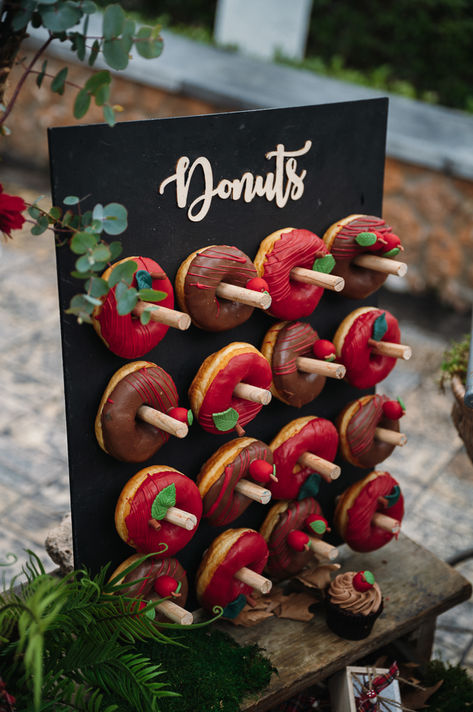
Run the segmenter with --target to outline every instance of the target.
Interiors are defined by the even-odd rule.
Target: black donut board
[[[321,236],[334,221],[354,213],[381,215],[388,99],[372,100],[120,123],[113,128],[101,124],[50,129],[49,136],[53,203],[60,206],[66,195],[89,196],[82,204],[84,211],[97,203],[121,202],[128,209],[128,228],[120,238],[124,248],[122,256],[142,255],[156,259],[172,281],[180,264],[193,251],[211,244],[235,245],[253,259],[263,238],[281,227],[306,228]],[[70,276],[75,258],[67,247],[57,248],[57,255],[75,564],[95,571],[112,561],[110,572],[134,551],[118,537],[114,524],[114,507],[123,486],[137,471],[150,464],[172,466],[195,480],[200,468],[213,452],[236,434],[209,435],[195,422],[184,442],[172,437],[149,462],[133,464],[118,462],[99,448],[94,433],[94,420],[101,395],[113,373],[126,362],[108,350],[90,325],[78,325],[75,317],[64,313],[72,296],[82,290],[82,284]],[[198,221],[190,221],[186,208],[178,207],[174,182],[168,185],[161,196],[158,191],[161,182],[174,173],[179,157],[188,156],[191,162],[204,155],[211,164],[214,187],[221,180],[239,178],[247,171],[264,176],[275,169],[275,160],[264,157],[282,143],[287,151],[300,150],[309,139],[312,143],[309,151],[297,157],[297,173],[306,170],[303,196],[281,207],[262,196],[249,201],[213,198],[207,215]],[[187,389],[204,358],[232,341],[247,341],[258,347],[274,318],[256,309],[250,319],[238,328],[222,333],[205,332],[193,326],[185,333],[171,328],[158,346],[142,358],[159,364],[173,376],[182,405],[188,405]],[[292,419],[312,414],[333,420],[347,402],[365,393],[343,382],[329,379],[319,398],[298,410],[273,399],[246,428],[246,435],[268,442]],[[178,555],[192,582],[200,559],[211,540],[225,528],[247,526],[258,529],[268,509],[254,502],[239,519],[222,528],[213,528],[203,520],[192,540]],[[309,320],[321,338],[331,338],[342,318],[358,306],[376,304],[376,295],[364,301],[349,300],[327,290]],[[322,482],[318,499],[330,521],[336,495],[367,472],[341,462],[342,476],[330,485]],[[202,170],[195,170],[189,188],[189,203],[205,189]],[[192,596],[187,607],[196,606]]]

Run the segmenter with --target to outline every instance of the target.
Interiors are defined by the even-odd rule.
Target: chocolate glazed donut
[[[399,432],[400,430],[399,421],[387,418],[383,412],[383,404],[389,401],[388,396],[376,394],[365,396],[347,405],[340,414],[337,423],[339,429],[341,453],[346,460],[359,467],[372,468],[389,457],[393,452],[395,445],[380,441],[375,438],[375,428],[380,427]]]
[[[219,299],[216,295],[216,289],[221,282],[244,288],[249,280],[257,277],[256,269],[249,257],[236,247],[223,245],[214,245],[202,249],[191,254],[179,268],[176,278],[176,291],[181,308],[190,315],[194,324],[204,330],[217,332],[231,329],[245,322],[252,315],[253,307],[243,304]]]
[[[353,258],[368,251],[356,242],[356,238],[359,233],[376,231],[382,236],[393,233],[392,228],[380,218],[368,215],[353,215],[332,225],[324,235],[323,240],[337,262],[331,273],[343,277],[345,281],[345,286],[341,293],[345,297],[356,299],[363,299],[373,293],[385,282],[387,275],[352,263]],[[370,254],[376,254],[371,251]]]
[[[321,393],[326,381],[325,377],[317,374],[307,373],[297,370],[296,359],[301,356],[313,357],[312,346],[318,339],[317,332],[308,324],[301,322],[280,322],[272,327],[266,334],[261,350],[263,354],[271,364],[273,378],[272,391],[274,395],[287,404],[299,408],[315,399]]]

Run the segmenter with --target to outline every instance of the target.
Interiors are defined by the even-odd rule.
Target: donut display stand
[[[124,259],[134,259],[151,278],[152,288],[169,294],[155,309],[167,308],[186,318],[188,329],[150,321],[153,337],[134,340],[134,330],[142,330],[137,312],[115,325],[100,312],[113,307],[114,292],[95,316],[103,341],[86,325],[80,327],[66,308],[81,285],[70,277],[75,258],[66,248],[57,250],[75,564],[96,571],[109,560],[114,570],[136,550],[158,550],[165,533],[168,550],[158,558],[178,558],[189,579],[188,611],[197,608],[196,575],[205,550],[230,529],[259,531],[270,507],[287,500],[314,496],[331,528],[323,540],[336,547],[342,540],[332,525],[336,497],[368,473],[337,455],[336,418],[347,404],[373,392],[372,384],[353,384],[346,379],[344,359],[335,357],[330,342],[342,321],[357,308],[377,308],[376,293],[356,303],[341,292],[343,279],[333,274],[333,260],[322,238],[331,225],[350,215],[381,215],[387,100],[377,99],[337,104],[120,123],[112,129],[104,125],[56,128],[50,131],[53,204],[61,204],[67,195],[88,195],[81,205],[85,211],[96,203],[119,202],[128,209],[128,227],[122,238]],[[287,445],[295,462],[279,464],[266,449],[288,425],[300,419],[305,423],[325,424],[327,441],[315,458],[303,438],[301,449]],[[191,531],[149,514],[159,493],[174,483],[176,487],[176,508],[193,516],[197,523]],[[300,343],[272,367],[262,350],[269,338],[287,345],[297,330]],[[252,449],[225,454],[225,445],[247,439],[258,443],[256,460],[266,463],[254,477]],[[174,421],[183,438],[142,417],[147,408]],[[241,480],[272,494],[270,503],[241,494]],[[317,494],[298,490],[326,462],[332,469],[319,477]],[[216,480],[229,482],[228,490],[203,483],[206,464],[214,462]],[[242,351],[232,352],[228,371],[215,356],[228,357],[235,344]],[[191,502],[181,490],[181,477],[190,482]],[[130,369],[130,384],[113,377]],[[159,394],[149,382],[152,373],[159,376]],[[235,291],[248,297],[250,303],[235,300]],[[138,438],[123,450],[118,441]],[[109,429],[118,428],[111,450]],[[189,409],[195,413],[192,427],[186,422]],[[135,502],[128,488],[132,481],[138,497]],[[301,380],[292,401],[293,381]],[[115,529],[115,509],[121,537]],[[106,389],[111,381],[117,392]]]

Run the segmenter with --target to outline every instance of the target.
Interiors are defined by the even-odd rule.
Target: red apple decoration
[[[405,409],[402,403],[398,400],[393,400],[387,401],[383,404],[383,415],[387,418],[391,420],[397,420],[401,418],[405,413]]]
[[[274,467],[268,462],[264,460],[253,460],[250,464],[249,469],[249,473],[252,479],[256,482],[264,484],[268,482],[272,477],[274,473]]]
[[[382,254],[386,255],[388,252],[390,257],[393,257],[399,253],[403,249],[400,238],[396,234],[392,233],[388,233],[382,237],[386,244],[382,245]]]
[[[331,361],[335,360],[336,355],[336,351],[333,343],[328,340],[322,339],[318,339],[314,344],[312,348],[314,356],[318,359],[322,360]]]
[[[246,288],[254,291],[261,292],[268,292],[269,288],[267,283],[264,279],[259,277],[256,277],[249,280],[246,284]]]
[[[360,592],[364,592],[370,590],[373,586],[375,582],[375,577],[370,571],[366,570],[365,571],[361,571],[355,574],[352,581],[353,586],[356,590]]]
[[[190,426],[193,422],[193,415],[192,411],[187,409],[183,407],[175,407],[171,408],[167,411],[167,415],[181,422],[185,423]]]
[[[304,532],[300,530],[292,530],[287,536],[287,542],[290,547],[299,552],[307,550],[309,540],[309,536]]]
[[[178,589],[179,585],[178,581],[174,578],[168,575],[164,575],[159,577],[154,581],[153,586],[154,590],[160,597],[164,598],[170,596],[176,595],[176,590]]]

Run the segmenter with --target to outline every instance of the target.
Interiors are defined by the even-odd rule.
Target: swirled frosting
[[[378,584],[375,582],[372,588],[367,591],[361,592],[356,590],[353,586],[352,581],[356,573],[351,571],[339,575],[332,581],[328,591],[329,598],[331,603],[354,614],[368,615],[377,612],[382,602],[382,594]]]

